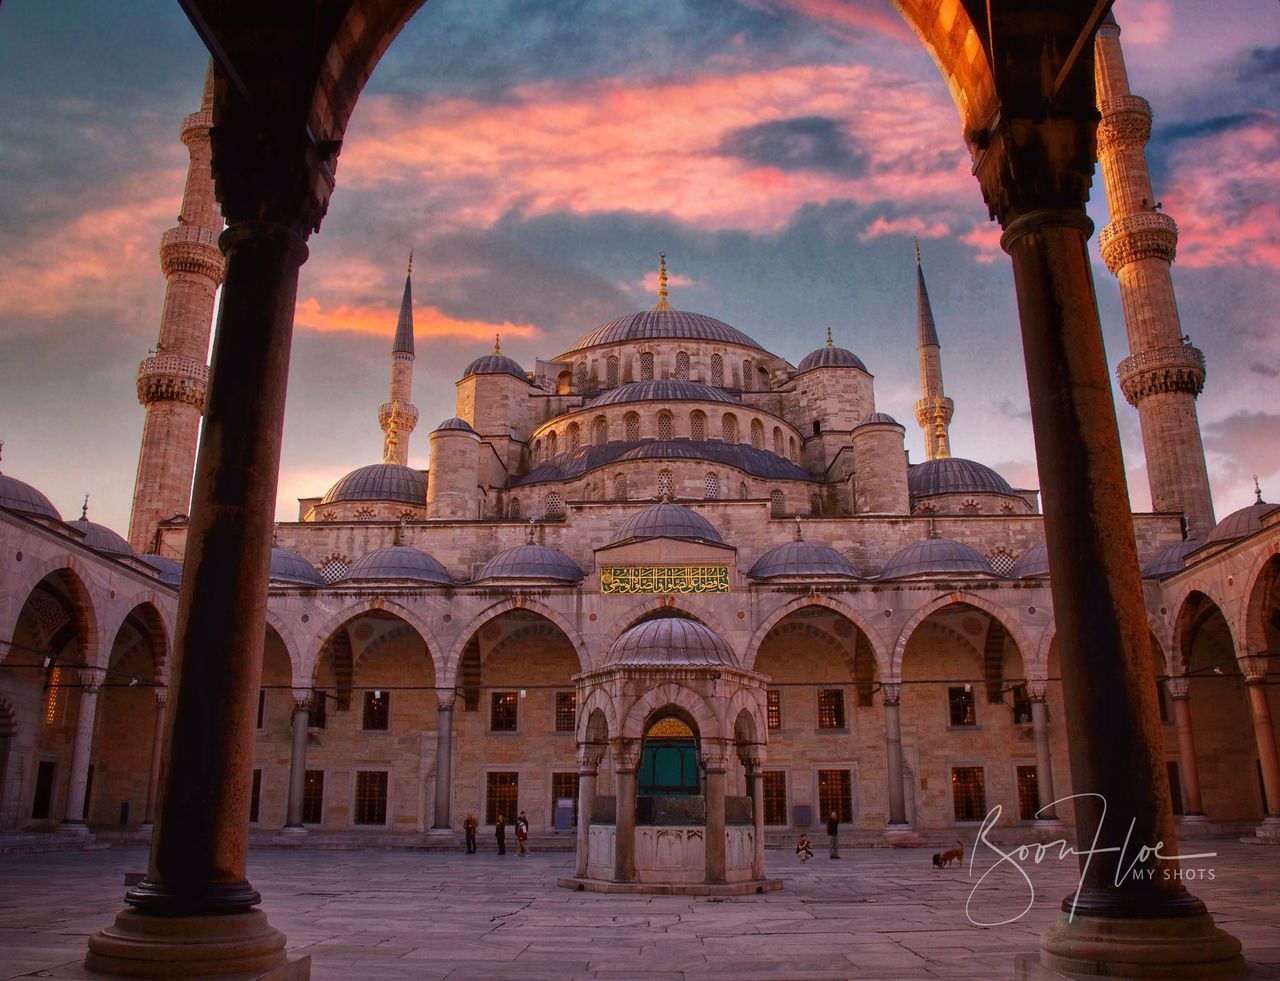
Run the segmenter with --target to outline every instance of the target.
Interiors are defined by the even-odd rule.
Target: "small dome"
[[[924,575],[929,576],[978,573],[990,576],[994,574],[991,567],[976,550],[969,546],[946,538],[931,538],[907,546],[899,550],[883,568],[879,578],[884,580]]]
[[[820,368],[855,368],[863,371],[867,371],[865,364],[854,354],[846,349],[832,346],[825,346],[808,354],[802,359],[797,367],[797,374]]]
[[[476,430],[467,422],[457,417],[452,417],[441,422],[432,432],[459,431],[476,434]]]
[[[154,569],[162,583],[174,586],[180,585],[182,574],[182,563],[178,560],[163,556],[152,554],[145,554],[137,557],[143,562]]]
[[[352,565],[344,578],[350,580],[407,580],[452,585],[453,581],[442,564],[425,552],[406,546],[391,545],[360,556]]]
[[[670,538],[723,544],[720,535],[705,517],[685,507],[667,502],[661,502],[647,507],[631,515],[622,525],[609,544],[616,544],[634,539]]]
[[[407,466],[389,463],[379,463],[360,468],[347,474],[332,486],[320,503],[326,504],[347,501],[392,501],[424,506],[426,497],[427,478],[422,472]]]
[[[900,428],[906,428],[893,417],[886,413],[880,412],[876,412],[871,414],[862,425],[891,425]]]
[[[574,562],[562,553],[552,548],[534,544],[526,544],[506,549],[488,560],[475,578],[476,581],[492,579],[549,579],[570,582],[577,582],[584,578],[584,573]]]
[[[662,379],[649,381],[633,382],[608,390],[585,403],[584,408],[588,408],[644,401],[676,402],[683,401],[703,401],[740,404],[741,400],[718,388],[700,383],[675,379]]]
[[[961,458],[951,457],[932,460],[911,467],[907,475],[909,495],[914,498],[949,493],[992,493],[1010,495],[1014,493],[1007,481],[992,469],[974,461]]]
[[[1022,579],[1027,578],[1043,578],[1049,575],[1047,552],[1047,546],[1042,543],[1031,547],[1020,556],[1009,571],[1010,578]]]
[[[763,350],[756,341],[730,325],[709,316],[671,309],[651,309],[616,319],[597,327],[577,341],[566,353],[600,345],[665,339],[676,340],[684,339],[725,343]]]
[[[629,629],[620,636],[611,648],[608,659],[610,665],[653,666],[737,666],[737,660],[728,644],[714,632],[699,622],[685,618],[665,617],[644,622]]]
[[[527,373],[519,363],[510,358],[500,354],[490,354],[475,359],[467,366],[463,373],[463,379],[474,375],[491,374],[504,374],[511,375],[523,381],[528,381]]]
[[[103,525],[82,518],[66,523],[84,535],[83,543],[95,551],[109,555],[134,556],[134,551],[127,541],[117,533]]]
[[[324,584],[316,569],[301,556],[292,551],[277,546],[272,548],[270,570],[270,582],[294,585],[317,586]]]
[[[61,517],[50,501],[39,491],[30,485],[7,475],[0,474],[0,507],[19,512],[31,516],[41,517],[61,521]]]
[[[1280,505],[1260,501],[1232,513],[1220,521],[1210,533],[1204,544],[1234,541],[1248,536],[1262,530],[1262,518],[1280,509]]]
[[[1142,577],[1147,578],[1162,578],[1182,570],[1185,566],[1185,559],[1188,554],[1202,547],[1204,543],[1194,539],[1188,539],[1166,547],[1158,552],[1147,564],[1142,570]]]
[[[857,578],[858,572],[849,560],[835,549],[819,543],[797,540],[775,547],[764,554],[750,569],[748,576],[755,579],[762,579],[783,576],[834,576]]]

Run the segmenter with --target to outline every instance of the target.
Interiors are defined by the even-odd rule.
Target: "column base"
[[[302,825],[285,825],[280,832],[281,835],[304,835],[308,833],[308,829]]]
[[[453,839],[457,837],[457,833],[452,828],[448,827],[437,828],[433,827],[428,830],[427,834],[430,838],[443,839]]]
[[[1215,926],[1209,913],[1188,917],[1129,919],[1076,916],[1070,921],[1065,913],[1043,933],[1039,955],[1021,955],[1015,959],[1015,977],[1021,981],[1047,981],[1051,979],[1102,978],[1145,979],[1236,978],[1246,971],[1239,941]]]
[[[1258,840],[1271,844],[1280,844],[1280,816],[1268,815],[1255,829],[1255,834]]]
[[[72,820],[65,820],[56,827],[56,832],[60,834],[82,836],[86,837],[90,835],[90,829],[84,821]]]
[[[1056,831],[1064,830],[1065,826],[1062,820],[1057,817],[1037,818],[1032,825],[1038,830]]]
[[[1197,812],[1195,813],[1188,813],[1181,815],[1176,818],[1176,822],[1180,825],[1186,825],[1205,824],[1209,823],[1209,818],[1204,812]]]
[[[274,981],[307,981],[310,977],[310,957],[287,959],[284,934],[270,926],[264,913],[257,909],[243,914],[194,917],[164,917],[144,915],[127,909],[118,914],[112,925],[89,937],[85,967],[94,973],[127,978],[175,978],[204,977],[270,978]]]

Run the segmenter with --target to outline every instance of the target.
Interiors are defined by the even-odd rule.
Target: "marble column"
[[[90,668],[79,671],[80,697],[70,770],[70,777],[64,818],[59,829],[79,833],[87,831],[84,815],[92,751],[98,694],[106,674],[102,669]]]
[[[1270,822],[1280,820],[1280,762],[1266,684],[1268,669],[1268,657],[1264,654],[1239,657],[1239,664],[1244,675],[1262,773],[1265,799],[1266,820]]]
[[[1047,704],[1047,682],[1040,680],[1031,680],[1026,684],[1031,704],[1031,715],[1036,761],[1036,771],[1038,802],[1037,821],[1057,822],[1054,787],[1050,749]]]
[[[704,753],[705,773],[705,801],[706,815],[705,830],[706,882],[711,883],[723,883],[726,879],[726,759],[721,755]]]
[[[452,761],[453,743],[453,716],[456,692],[437,690],[436,772],[434,794],[433,830],[446,830],[451,828]]]
[[[144,826],[150,827],[154,824],[159,788],[164,745],[165,726],[167,717],[168,692],[167,688],[157,687],[154,693],[156,705],[152,751],[150,765]]]
[[[1165,680],[1166,688],[1172,700],[1178,738],[1182,788],[1185,798],[1185,816],[1189,818],[1204,817],[1202,797],[1189,702],[1189,689],[1190,679],[1185,677],[1172,677]]]
[[[754,851],[752,865],[752,878],[759,880],[765,878],[765,830],[763,792],[763,765],[761,760],[753,757],[745,761],[749,793],[752,804],[754,839]]]
[[[292,738],[292,747],[287,808],[287,817],[284,831],[290,833],[304,833],[303,816],[308,730],[314,693],[309,689],[293,689]]]
[[[905,810],[905,791],[903,781],[903,764],[900,723],[900,705],[901,683],[887,683],[881,686],[884,712],[886,763],[890,827],[908,825]]]
[[[583,747],[578,751],[578,814],[576,834],[576,876],[586,877],[589,858],[591,809],[593,798],[595,794],[598,766],[601,753],[599,749]]]
[[[638,749],[636,740],[617,739],[612,742],[611,750],[613,755],[616,799],[615,814],[614,880],[620,882],[632,882],[636,880],[635,861],[635,844]]]

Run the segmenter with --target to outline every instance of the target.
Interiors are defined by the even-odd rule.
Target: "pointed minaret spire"
[[[826,331],[826,346],[829,348],[833,347],[833,339],[832,328],[828,327]]]
[[[388,401],[379,408],[379,422],[384,434],[383,462],[407,465],[409,436],[416,425],[419,410],[411,403],[412,391],[412,374],[415,355],[411,280],[413,255],[411,250],[393,345]]]
[[[1260,505],[1265,503],[1263,499],[1260,487],[1259,478],[1257,474],[1253,474],[1253,479],[1255,486],[1255,490],[1256,504]]]
[[[658,303],[651,309],[656,310],[670,310],[672,309],[668,301],[668,279],[665,260],[665,252],[659,252],[660,264],[658,280]]]
[[[80,520],[87,520],[88,503],[89,503],[90,494],[86,492],[82,507],[82,512]],[[1256,485],[1256,478],[1255,483]]]
[[[949,426],[954,410],[954,402],[944,394],[939,341],[924,278],[919,243],[917,239],[915,244],[917,267],[917,340],[922,396],[915,404],[916,418],[924,433],[926,460],[943,459],[950,457]]]

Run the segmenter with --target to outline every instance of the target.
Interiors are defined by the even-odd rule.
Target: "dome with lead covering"
[[[738,666],[737,660],[728,644],[713,631],[699,622],[684,618],[665,617],[641,623],[627,630],[614,642],[607,659],[612,666]]]
[[[625,520],[610,543],[616,544],[632,540],[666,538],[723,544],[722,538],[706,518],[688,508],[668,502],[662,502],[648,506],[633,514]]]
[[[182,564],[179,560],[154,554],[145,554],[137,557],[143,562],[155,570],[161,582],[169,585],[176,586],[180,584],[182,576]]]
[[[511,375],[523,381],[528,381],[527,373],[519,363],[503,354],[495,353],[480,357],[472,361],[463,372],[463,378],[476,375],[491,374],[504,374]]]
[[[487,561],[476,576],[475,581],[495,579],[546,579],[570,582],[577,582],[584,578],[584,573],[574,562],[562,553],[552,548],[535,544],[525,544],[504,550]]]
[[[1158,552],[1142,569],[1142,577],[1147,578],[1162,578],[1182,570],[1185,566],[1185,559],[1188,554],[1202,547],[1204,543],[1195,539],[1188,539],[1168,546]]]
[[[270,582],[294,585],[315,586],[323,585],[323,581],[316,569],[300,555],[282,547],[276,546],[272,548],[270,570]]]
[[[10,476],[0,474],[0,506],[15,511],[32,516],[47,518],[61,522],[61,516],[46,496],[30,485]]]
[[[333,485],[320,502],[326,504],[348,501],[392,501],[424,506],[426,498],[427,478],[422,472],[400,464],[380,463],[362,467],[346,475]]]
[[[909,495],[914,498],[950,493],[991,493],[1011,495],[1015,492],[1007,481],[992,469],[974,461],[955,457],[927,461],[910,468],[907,476]]]
[[[925,575],[932,576],[960,574],[973,574],[994,575],[992,568],[976,550],[965,544],[944,538],[930,538],[907,546],[896,552],[882,570],[879,578],[883,580]]]
[[[725,343],[763,350],[757,342],[744,333],[717,319],[700,314],[671,309],[650,309],[613,320],[597,327],[577,341],[566,353],[570,353],[595,346],[655,340],[690,340]]]
[[[1262,530],[1262,519],[1280,509],[1280,505],[1267,503],[1260,500],[1255,503],[1232,513],[1220,521],[1210,533],[1204,544],[1234,541],[1251,535]]]
[[[1009,571],[1009,577],[1018,579],[1029,578],[1043,578],[1049,576],[1049,570],[1046,545],[1042,543],[1031,547],[1020,556]]]
[[[862,425],[892,425],[901,428],[905,428],[892,416],[886,413],[880,412],[876,412],[871,414]]]
[[[94,550],[104,554],[122,556],[135,556],[134,550],[122,536],[103,525],[90,521],[85,517],[67,523],[68,527],[78,530],[83,536],[83,544]]]
[[[434,432],[455,431],[460,431],[475,434],[476,430],[467,422],[457,417],[452,417],[443,421],[433,430]]]
[[[360,557],[352,564],[345,577],[349,580],[404,580],[452,585],[453,581],[444,566],[429,554],[407,546],[393,545],[375,550]]]
[[[584,408],[588,408],[645,401],[675,402],[684,401],[702,401],[737,404],[742,404],[740,399],[718,388],[700,383],[675,379],[661,379],[628,383],[609,390],[595,397],[585,404]]]
[[[747,574],[752,579],[763,579],[786,576],[804,577],[817,576],[832,576],[846,578],[859,578],[857,570],[845,556],[832,547],[819,543],[797,540],[776,547],[768,551],[753,565]]]
[[[866,365],[852,352],[843,348],[831,346],[825,346],[808,354],[802,359],[797,367],[797,374],[820,368],[854,368],[867,372]]]

